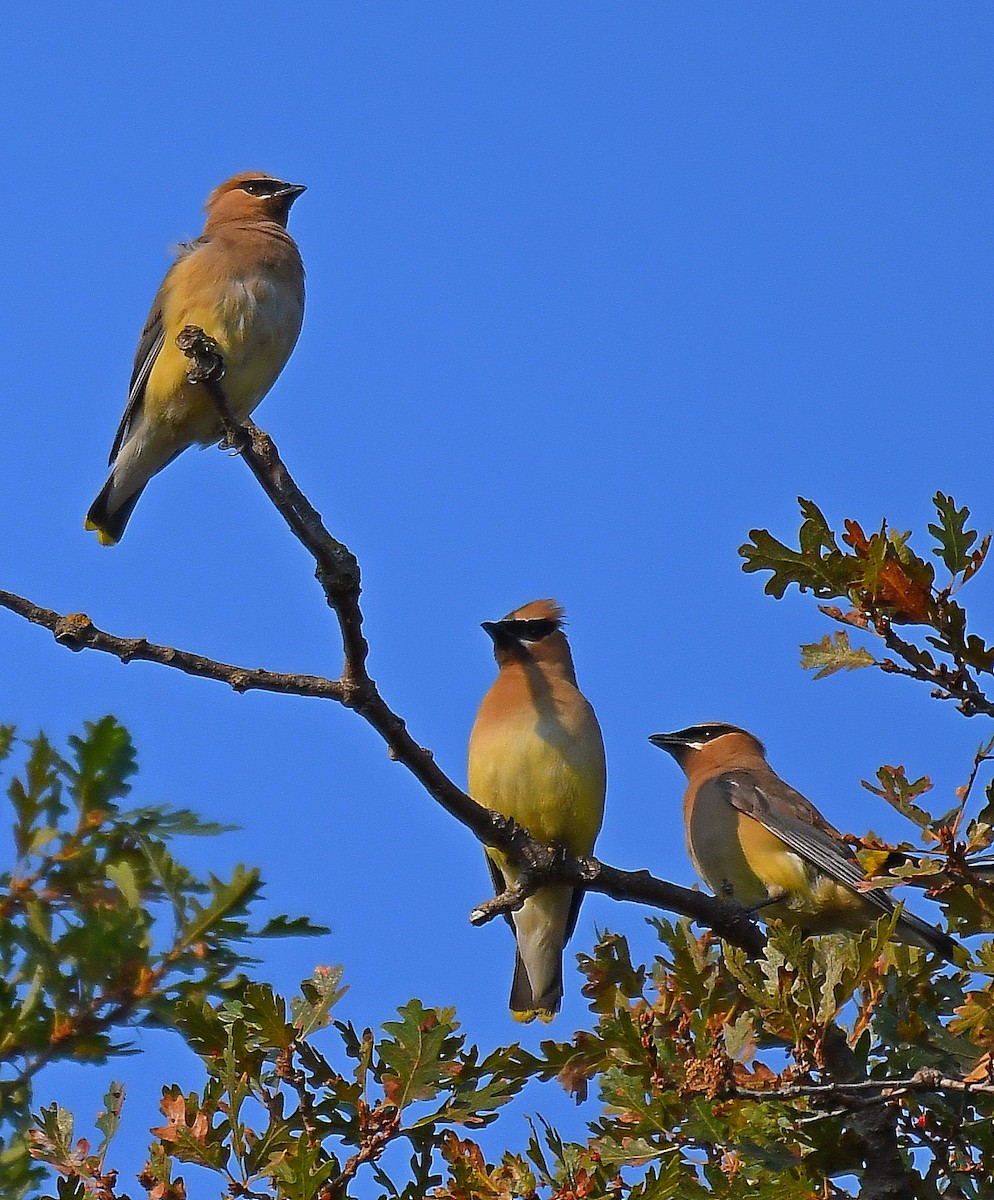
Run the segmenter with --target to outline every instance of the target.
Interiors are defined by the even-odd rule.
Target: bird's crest
[[[209,195],[205,203],[205,210],[209,210],[216,201],[223,195],[229,192],[241,189],[244,190],[244,185],[264,182],[279,185],[283,185],[281,181],[261,171],[245,171],[237,174],[219,184]]]
[[[509,613],[501,620],[506,621],[541,621],[553,623],[557,629],[561,627],[565,619],[565,610],[558,602],[552,599],[541,599],[532,601]]]

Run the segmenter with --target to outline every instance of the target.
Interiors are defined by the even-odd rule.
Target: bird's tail
[[[548,1022],[558,1013],[563,992],[563,951],[575,923],[575,917],[583,893],[563,884],[541,888],[526,899],[521,908],[512,914],[517,950],[510,1000],[512,1015],[516,1020],[527,1022],[536,1018]]]
[[[535,997],[521,954],[517,952],[509,1005],[514,1020],[526,1023],[538,1019],[546,1023],[550,1022],[559,1010],[563,992],[561,969],[552,983],[541,996]]]
[[[914,945],[937,954],[949,962],[954,962],[956,952],[962,950],[960,944],[949,935],[905,909],[899,916],[894,935],[898,940]]]
[[[150,430],[139,424],[131,433],[114,460],[109,478],[87,513],[84,526],[87,530],[96,531],[101,545],[112,545],[118,542],[145,487],[151,478],[175,459],[190,443],[181,443],[178,447],[171,431]]]
[[[145,483],[129,494],[124,494],[115,479],[113,471],[87,513],[84,524],[86,530],[96,532],[101,545],[114,545],[119,541],[141,494],[144,489]]]

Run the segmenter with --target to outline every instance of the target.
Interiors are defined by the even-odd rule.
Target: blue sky
[[[200,231],[202,198],[227,174],[256,167],[309,186],[290,218],[308,270],[308,306],[298,351],[255,417],[274,437],[297,480],[362,563],[371,672],[416,736],[462,782],[468,729],[495,667],[480,622],[547,594],[565,603],[578,674],[603,723],[611,777],[600,856],[691,884],[679,821],[680,773],[645,737],[702,719],[732,720],[766,740],[773,765],[842,827],[902,836],[901,820],[858,786],[886,761],[953,789],[987,727],[929,701],[926,690],[868,672],[816,684],[798,668],[797,646],[828,631],[808,600],[764,598],[761,579],[742,575],[736,550],[754,526],[792,535],[799,493],[830,515],[924,531],[937,487],[971,506],[983,530],[994,524],[989,438],[992,367],[992,12],[984,5],[585,3],[312,3],[273,8],[259,3],[123,7],[94,0],[83,13],[11,14],[0,87],[12,208],[4,260],[5,488],[2,586],[62,611],[86,611],[99,626],[254,666],[337,674],[337,639],[306,559],[241,463],[212,450],[189,452],[151,483],[119,548],[104,550],[82,530],[124,402],[136,338],[175,242]],[[355,716],[328,704],[230,692],[159,668],[66,651],[13,616],[0,613],[1,720],[59,737],[110,711],[134,731],[142,766],[137,799],[184,803],[241,831],[188,849],[191,860],[220,873],[237,860],[261,865],[272,911],[304,912],[333,929],[324,941],[263,948],[266,975],[287,991],[318,962],[344,962],[350,987],[341,1015],[376,1025],[411,995],[457,1007],[470,1038],[488,1045],[524,1036],[505,1015],[513,949],[506,928],[470,929],[466,914],[489,890],[481,852],[417,787]],[[196,1086],[200,1070],[158,1035],[139,1035],[148,1054],[85,1077],[66,1071],[38,1090],[92,1111],[113,1075],[131,1089],[120,1165],[138,1170],[162,1081]],[[589,947],[597,924],[651,946],[639,908],[588,898],[573,949]],[[982,577],[965,593],[978,628],[991,627],[992,585]],[[574,980],[555,1032],[565,1037],[587,1017]],[[562,1103],[546,1088],[524,1107],[558,1114]],[[527,1128],[513,1117],[504,1134],[523,1143]]]

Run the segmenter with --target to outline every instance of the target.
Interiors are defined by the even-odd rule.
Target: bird
[[[286,228],[290,207],[306,188],[255,171],[236,174],[211,191],[205,206],[206,220],[202,236],[181,246],[154,299],[137,348],[127,404],[109,455],[110,476],[86,515],[85,528],[96,532],[101,545],[118,543],[139,498],[151,478],[191,445],[217,442],[223,434],[214,403],[203,385],[188,382],[189,360],[176,345],[176,336],[188,325],[197,326],[216,341],[226,369],[221,385],[234,418],[245,420],[274,384],[295,346],[302,324],[304,305],[304,270],[299,251]]]
[[[500,620],[481,624],[493,643],[499,673],[481,703],[470,737],[468,761],[468,794],[480,804],[515,820],[542,844],[559,844],[576,857],[590,855],[601,825],[606,787],[606,763],[602,735],[593,707],[578,689],[569,645],[563,632],[564,610],[556,601],[542,598],[519,607]],[[559,1009],[563,992],[562,963],[564,949],[574,930],[583,892],[566,885],[542,886],[508,917],[516,940],[516,958],[510,997],[511,1014],[518,1021],[551,1020]],[[497,895],[516,882],[519,874],[498,849],[486,848],[488,863]]]
[[[752,910],[777,917],[809,934],[872,929],[881,916],[892,914],[897,906],[886,889],[864,889],[865,874],[852,848],[810,801],[777,776],[766,760],[765,747],[754,735],[736,726],[715,721],[649,737],[649,742],[671,754],[689,779],[683,809],[688,852],[698,874],[713,892]],[[894,939],[934,952],[950,962],[959,946],[953,938],[908,911],[900,912],[893,934]]]

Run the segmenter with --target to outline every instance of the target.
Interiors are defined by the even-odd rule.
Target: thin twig
[[[293,1057],[297,1049],[297,1043],[295,1042],[280,1052],[275,1065],[276,1077],[288,1084],[296,1093],[298,1100],[298,1111],[303,1129],[312,1150],[320,1147],[322,1141],[321,1132],[315,1120],[313,1095],[307,1086],[306,1077],[303,1070],[294,1066]]]
[[[823,1083],[793,1083],[770,1089],[738,1087],[723,1090],[722,1095],[739,1099],[766,1100],[790,1100],[807,1097],[819,1099],[837,1099],[848,1104],[855,1100],[865,1103],[888,1103],[907,1094],[950,1092],[967,1095],[994,1096],[994,1083],[974,1081],[946,1076],[931,1068],[922,1068],[911,1077],[897,1079],[838,1081]]]
[[[951,645],[943,648],[956,664],[956,670],[941,662],[929,667],[921,661],[924,650],[896,634],[890,620],[878,613],[858,621],[835,605],[818,605],[818,609],[836,623],[865,630],[870,629],[883,640],[888,649],[909,665],[902,665],[890,658],[876,661],[875,665],[885,673],[898,675],[922,682],[932,687],[937,698],[955,701],[960,711],[967,716],[982,714],[994,716],[994,701],[988,697],[970,673],[968,665]]]
[[[177,346],[191,359],[190,382],[204,385],[215,404],[224,436],[223,444],[238,452],[297,538],[315,560],[315,573],[329,606],[336,614],[341,630],[345,660],[342,681],[347,693],[342,702],[356,707],[373,685],[365,669],[368,647],[362,633],[362,615],[359,608],[360,570],[355,556],[325,528],[321,516],[296,484],[283,463],[271,438],[249,420],[238,423],[232,414],[222,387],[224,364],[216,342],[196,326],[186,326],[177,337]]]
[[[933,686],[942,697],[956,701],[959,709],[966,717],[981,714],[994,716],[994,701],[990,700],[972,677],[964,664],[959,662],[956,670],[952,670],[945,664],[939,663],[932,669],[925,668],[917,659],[922,652],[918,647],[897,635],[889,621],[878,621],[877,628],[887,647],[911,666],[902,667],[890,660],[883,660],[878,664],[885,673],[898,674],[917,679]]]
[[[994,758],[991,752],[994,748],[994,738],[991,738],[978,748],[975,753],[971,771],[966,784],[957,789],[957,795],[960,802],[954,819],[949,823],[954,837],[958,831],[981,766]]]

